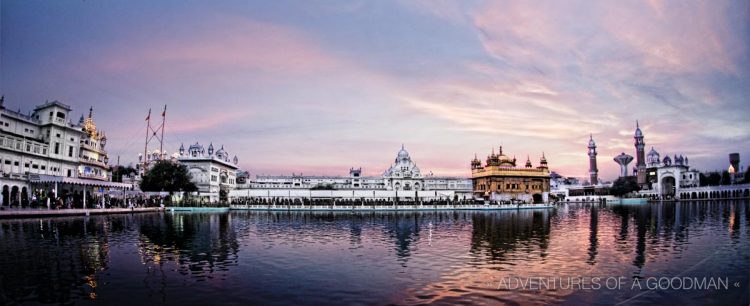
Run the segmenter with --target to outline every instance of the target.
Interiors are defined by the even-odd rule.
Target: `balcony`
[[[86,144],[85,142],[81,142],[81,144],[80,144],[82,148],[97,153],[106,155],[106,151],[100,149],[95,146],[90,144]]]
[[[85,158],[81,158],[79,159],[81,163],[95,166],[107,169],[107,165],[104,162],[92,159]]]
[[[108,177],[105,175],[99,175],[91,173],[79,173],[78,177],[80,178],[91,179],[106,181],[108,181]]]

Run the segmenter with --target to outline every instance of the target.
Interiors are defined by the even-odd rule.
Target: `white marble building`
[[[383,179],[387,190],[424,190],[424,180],[420,171],[415,162],[414,163],[402,144],[402,147],[392,165],[383,173]]]
[[[393,163],[381,176],[362,176],[362,168],[349,168],[349,176],[324,176],[293,174],[289,175],[257,175],[255,180],[250,180],[239,189],[288,189],[292,190],[304,189],[360,190],[366,194],[373,194],[365,191],[453,191],[463,197],[470,194],[472,190],[472,181],[468,178],[439,176],[423,175],[404,147],[402,146]]]
[[[26,115],[19,110],[15,111],[6,108],[4,98],[0,98],[0,185],[2,189],[2,205],[27,202],[31,196],[32,188],[40,192],[54,185],[64,189],[81,191],[85,188],[103,187],[107,188],[130,189],[133,185],[111,183],[106,147],[106,135],[97,129],[93,119],[93,109],[89,109],[89,117],[82,117],[76,125],[71,120],[71,107],[58,101],[47,102],[36,107]]]
[[[657,151],[652,147],[647,156],[647,181],[650,188],[644,189],[643,193],[655,193],[662,196],[667,196],[671,197],[680,194],[681,189],[698,187],[700,183],[700,174],[698,170],[690,169],[689,164],[689,159],[680,155],[674,155],[674,158],[666,156],[662,159]]]
[[[229,191],[235,189],[237,185],[238,160],[237,155],[230,159],[230,154],[225,150],[223,146],[218,150],[214,151],[214,146],[210,143],[207,149],[196,142],[187,149],[181,144],[177,157],[177,161],[187,167],[193,181],[199,190],[193,195],[204,198],[211,202],[223,200],[222,197],[226,197]]]

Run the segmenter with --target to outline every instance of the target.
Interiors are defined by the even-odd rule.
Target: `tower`
[[[740,165],[740,154],[738,153],[731,153],[730,152],[729,157],[730,166],[733,168],[734,172],[741,172]]]
[[[623,152],[622,153],[614,158],[614,161],[620,165],[620,177],[624,177],[627,176],[628,168],[628,164],[633,161],[633,157]]]
[[[646,179],[646,173],[645,154],[644,152],[645,148],[645,144],[643,134],[639,126],[638,120],[636,123],[636,128],[634,138],[634,145],[636,149],[636,170],[637,182],[639,186],[643,188],[647,184]]]
[[[596,158],[597,153],[596,150],[596,145],[593,139],[592,135],[590,135],[590,139],[588,147],[589,164],[590,166],[589,171],[590,177],[590,181],[592,185],[598,185],[598,172]]]

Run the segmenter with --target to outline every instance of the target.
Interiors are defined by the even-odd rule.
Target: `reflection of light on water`
[[[85,276],[86,284],[91,288],[92,292],[89,293],[88,298],[91,300],[95,300],[97,296],[95,290],[97,288],[98,284],[94,276],[95,275],[87,275],[89,276]]]
[[[428,225],[428,245],[432,246],[431,245],[432,237],[432,232],[433,226],[432,222],[429,222]]]

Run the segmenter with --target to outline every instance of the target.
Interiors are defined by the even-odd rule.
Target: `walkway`
[[[57,210],[39,209],[8,209],[0,210],[0,218],[29,218],[40,217],[63,216],[93,215],[102,214],[114,214],[131,213],[154,212],[160,211],[161,209],[157,207],[150,207],[146,208],[118,208],[96,209],[61,209]]]

